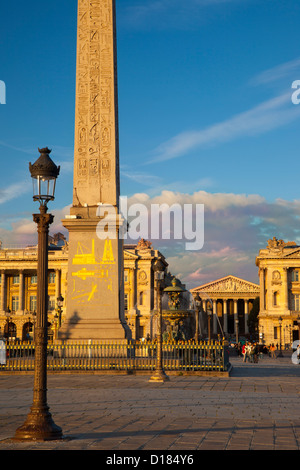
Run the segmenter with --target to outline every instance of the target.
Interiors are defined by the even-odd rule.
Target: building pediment
[[[139,258],[139,256],[137,254],[133,253],[132,252],[125,249],[124,248],[123,253],[124,259],[131,260],[129,259],[134,260],[140,259]]]
[[[243,292],[248,293],[252,293],[258,295],[260,291],[259,285],[250,282],[235,276],[230,275],[225,277],[198,287],[191,290],[195,293],[198,292],[214,292],[239,293]]]
[[[283,258],[300,258],[300,247],[295,248],[297,249],[292,250],[287,253],[283,255]]]

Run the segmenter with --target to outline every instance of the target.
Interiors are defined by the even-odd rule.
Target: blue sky
[[[190,287],[230,274],[237,275],[258,283],[255,257],[273,236],[299,242],[300,191],[299,186],[300,165],[299,150],[300,106],[291,102],[293,80],[300,80],[300,4],[294,0],[123,0],[117,0],[119,104],[121,192],[133,201],[188,202],[205,204],[205,242],[203,250],[196,253],[186,252],[180,242],[153,241],[154,245],[167,255],[172,273],[180,275]],[[6,105],[0,105],[0,237],[5,245],[23,245],[36,239],[31,214],[38,209],[32,200],[28,164],[38,157],[37,148],[47,146],[53,149],[52,157],[61,167],[56,199],[50,209],[56,215],[53,231],[60,228],[60,221],[72,199],[72,162],[74,134],[77,0],[25,1],[3,2],[0,13],[0,79],[6,83]]]

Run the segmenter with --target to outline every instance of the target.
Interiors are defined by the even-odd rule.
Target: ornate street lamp
[[[48,285],[48,239],[49,227],[54,218],[53,215],[47,213],[47,202],[54,200],[55,188],[56,180],[59,174],[60,168],[56,166],[49,156],[51,152],[48,148],[38,149],[41,155],[33,165],[29,164],[30,171],[33,182],[33,199],[40,202],[40,214],[33,214],[33,220],[37,223],[38,239],[38,260],[37,283],[37,312],[35,330],[35,363],[33,404],[25,422],[21,427],[17,429],[15,436],[15,440],[39,440],[43,441],[61,439],[62,437],[62,429],[56,425],[53,420],[47,404],[47,335]]]
[[[201,305],[201,299],[199,295],[199,293],[197,293],[194,299],[196,310],[196,320],[195,337],[195,341],[198,342],[199,338],[199,312]]]
[[[64,300],[63,296],[60,294],[57,298],[57,302],[58,318],[58,328],[62,327],[61,326],[62,309]]]
[[[164,280],[164,266],[161,260],[157,260],[154,265],[154,271],[155,275],[157,296],[158,316],[158,324],[157,347],[156,370],[154,375],[150,378],[149,382],[164,382],[169,380],[168,376],[164,373],[162,362],[162,297],[162,292]]]
[[[278,320],[279,321],[280,335],[280,349],[279,353],[277,357],[283,357],[282,351],[282,347],[281,342],[282,342],[281,333],[282,320],[283,320],[281,316],[280,316]]]

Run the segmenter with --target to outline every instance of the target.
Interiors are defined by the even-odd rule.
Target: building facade
[[[259,333],[261,341],[268,345],[272,344],[284,346],[289,345],[294,341],[299,339],[300,305],[300,246],[297,246],[295,242],[285,242],[274,238],[269,240],[266,248],[259,251],[259,254],[256,259],[256,264],[259,268],[260,286],[260,302],[259,325]]]
[[[33,339],[36,312],[37,290],[37,246],[21,249],[0,249],[0,272],[1,276],[0,293],[0,336],[24,341]],[[153,266],[157,259],[161,259],[167,271],[168,264],[162,254],[153,248],[150,242],[141,239],[137,245],[124,245],[124,292],[125,316],[132,333],[132,338],[137,340],[148,336],[152,338],[155,333],[153,318],[156,312],[157,300]],[[68,245],[63,236],[59,234],[50,239],[48,255],[48,335],[50,339],[56,338],[59,327],[64,322],[67,297]],[[61,295],[64,299],[62,307],[58,306],[58,299]]]
[[[254,299],[260,295],[260,289],[259,285],[250,282],[232,275],[225,277],[192,289],[191,291],[194,297],[198,293],[202,301],[202,311],[207,314],[209,308],[212,308],[212,331],[213,335],[219,334],[226,337],[238,333],[240,335],[249,335],[248,324],[248,316],[252,308]]]

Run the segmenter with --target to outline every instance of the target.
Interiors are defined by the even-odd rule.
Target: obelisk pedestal
[[[67,287],[66,318],[59,332],[59,339],[121,340],[126,338],[126,330],[123,301],[123,243],[118,233],[122,223],[119,219],[119,197],[120,193],[119,172],[117,80],[115,0],[78,0],[78,21],[75,131],[73,204],[69,214],[62,222],[69,232],[69,257]],[[106,237],[98,237],[99,209],[103,204],[115,209],[116,221],[115,234],[108,233]]]

